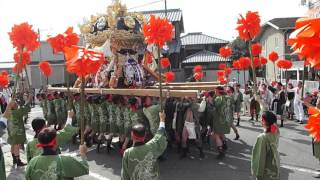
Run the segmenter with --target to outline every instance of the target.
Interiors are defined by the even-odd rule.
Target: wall
[[[285,38],[282,32],[273,28],[269,26],[267,26],[262,36],[261,35],[260,43],[262,46],[262,51],[261,55],[264,57],[268,58],[268,55],[273,51],[277,52],[279,56],[280,60],[281,58],[283,59],[284,58],[285,50],[285,43],[284,45],[285,39],[283,38]],[[266,66],[266,77],[272,79],[274,79],[275,76],[278,76],[278,74],[275,74],[274,71],[274,67],[272,62],[268,61],[267,65]],[[276,68],[276,72],[278,72],[277,70],[277,66]]]
[[[30,80],[29,78],[32,87],[38,89],[42,87],[44,85],[46,85],[46,78],[41,74],[39,70],[38,65],[28,65],[27,69]],[[49,80],[49,84],[53,85],[56,84],[64,84],[65,82],[65,70],[64,64],[51,64],[53,72],[52,76],[50,76]]]

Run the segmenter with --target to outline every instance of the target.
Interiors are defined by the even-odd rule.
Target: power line
[[[139,8],[151,5],[157,3],[164,1],[165,0],[158,0],[156,1],[155,1],[148,3],[137,6],[130,8],[127,9],[129,10],[135,9]]]

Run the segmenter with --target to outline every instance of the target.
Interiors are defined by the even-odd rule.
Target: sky
[[[9,39],[8,33],[14,24],[19,24],[23,22],[27,22],[33,25],[34,30],[40,30],[41,37],[45,38],[48,35],[54,35],[64,32],[69,26],[73,26],[78,33],[79,31],[77,25],[82,22],[83,18],[89,18],[91,14],[106,13],[106,8],[113,0],[20,0],[0,0],[0,61],[5,62],[12,61],[14,50]],[[238,35],[235,30],[237,19],[240,14],[245,14],[248,10],[253,11],[258,11],[261,17],[262,23],[274,18],[281,17],[294,17],[305,16],[307,8],[299,5],[301,0],[167,0],[167,5],[168,9],[179,8],[183,11],[183,17],[185,29],[185,33],[192,32],[202,32],[211,36],[227,40],[232,40]],[[164,9],[164,1],[153,3],[158,0],[122,0],[127,6],[131,11]]]

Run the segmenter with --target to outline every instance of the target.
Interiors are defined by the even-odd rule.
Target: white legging
[[[299,101],[294,101],[294,112],[296,116],[297,120],[302,121],[303,121],[304,117],[304,112],[302,103]]]

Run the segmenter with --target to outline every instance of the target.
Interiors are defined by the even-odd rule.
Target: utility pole
[[[165,17],[167,20],[167,0],[163,0],[165,1]]]

